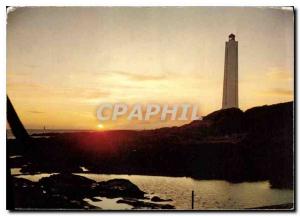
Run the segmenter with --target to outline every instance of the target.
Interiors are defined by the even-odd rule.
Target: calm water
[[[259,207],[260,206],[273,205],[293,202],[293,190],[288,190],[270,189],[270,185],[267,181],[263,182],[245,183],[233,184],[225,181],[213,180],[195,180],[191,178],[181,177],[168,177],[152,176],[130,175],[108,175],[84,173],[77,174],[97,181],[105,181],[110,179],[119,178],[127,179],[134,183],[142,190],[150,194],[150,197],[156,195],[164,199],[172,199],[173,201],[168,203],[173,205],[178,209],[191,209],[191,193],[193,189],[195,192],[195,209],[239,209]],[[117,199],[110,199],[99,197],[103,201],[96,202],[86,199],[90,204],[106,209],[130,209],[130,206],[123,204],[116,204]],[[30,175],[19,175],[19,177],[27,178],[32,181],[37,181],[42,177],[50,176],[52,174],[42,173],[44,174]],[[17,169],[13,170],[14,174],[19,174]]]

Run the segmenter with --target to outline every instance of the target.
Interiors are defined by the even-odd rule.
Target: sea
[[[285,189],[272,189],[268,181],[232,183],[222,180],[198,180],[188,177],[172,177],[156,176],[134,175],[117,175],[101,174],[83,173],[74,173],[74,174],[83,176],[96,181],[105,181],[118,178],[127,179],[139,187],[143,191],[147,193],[149,198],[154,196],[158,196],[163,199],[172,199],[172,201],[166,203],[173,205],[178,210],[192,210],[192,191],[194,191],[194,209],[199,210],[235,210],[282,204],[290,203],[294,203],[294,194],[293,190]],[[96,201],[86,198],[85,200],[90,204],[101,208],[105,210],[127,210],[133,208],[126,204],[117,203],[118,198],[110,199],[103,197],[94,197],[103,200],[101,201]],[[37,182],[43,177],[48,177],[56,173],[42,173],[31,175],[23,175],[17,167],[11,170],[13,175],[33,181]],[[83,171],[88,172],[86,168],[82,167]]]

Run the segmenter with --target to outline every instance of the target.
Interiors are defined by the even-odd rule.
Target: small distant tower
[[[225,60],[224,73],[223,94],[222,109],[232,108],[233,107],[238,108],[238,41],[235,41],[235,35],[230,33],[229,37],[229,41],[226,42],[225,53]]]

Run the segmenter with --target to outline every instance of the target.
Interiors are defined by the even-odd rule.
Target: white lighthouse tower
[[[225,60],[224,75],[223,92],[223,96],[222,109],[232,108],[233,107],[238,108],[238,41],[235,40],[235,35],[230,33],[229,37],[229,41],[226,42],[225,53]]]

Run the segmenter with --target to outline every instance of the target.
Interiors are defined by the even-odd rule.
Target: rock
[[[93,197],[90,198],[93,202],[102,201],[101,199]]]
[[[108,181],[102,182],[98,182],[98,186],[94,189],[98,191],[100,196],[102,196],[110,198],[122,197],[139,198],[144,198],[144,196],[145,192],[141,191],[138,187],[128,180],[124,179],[113,179]]]
[[[12,180],[13,178],[13,183],[14,187],[18,189],[19,188],[30,188],[35,187],[35,183],[29,180],[23,178],[19,178],[13,177]]]
[[[155,196],[151,198],[151,201],[154,202],[168,202],[173,200],[171,199],[161,199],[160,197],[156,196]]]
[[[143,201],[138,199],[145,199],[145,192],[141,191],[138,187],[128,180],[124,179],[114,179],[102,182],[97,182],[81,176],[72,174],[56,174],[49,177],[44,177],[38,182],[34,182],[20,178],[13,178],[15,202],[17,208],[27,208],[50,209],[97,209],[97,207],[90,205],[83,198],[88,198],[94,201],[100,201],[102,200],[94,197],[98,197],[117,198],[122,197],[123,199],[118,201],[118,203],[125,203],[130,205],[137,209],[174,209],[174,206],[167,204],[161,204]],[[171,201],[170,199],[166,200],[160,198],[155,195],[150,201],[156,202]]]
[[[85,198],[91,198],[97,196],[112,198],[122,197],[139,198],[143,198],[145,193],[139,189],[139,188],[128,180],[124,179],[113,179],[108,181],[102,182],[97,182],[93,180],[77,175],[71,174],[57,174],[49,177],[43,178],[39,181],[39,184],[44,187],[47,192],[52,193],[61,194],[69,197],[73,199],[79,200]]]
[[[134,199],[121,199],[123,200],[118,200],[117,203],[124,203],[133,206],[133,209],[175,209],[175,207],[169,204],[160,204],[148,202],[146,202]]]
[[[93,188],[93,186],[97,185],[97,182],[93,180],[77,175],[71,174],[56,174],[49,177],[42,178],[38,183],[40,185],[49,193],[53,194],[57,194],[64,195],[71,198],[76,200],[81,199],[85,197],[89,197],[94,195]]]
[[[51,185],[55,184],[53,185],[57,186],[62,185],[66,187],[78,186],[83,187],[91,186],[94,183],[96,183],[96,181],[90,179],[82,176],[76,175],[69,173],[65,173],[67,174],[59,174],[51,175],[50,177],[46,177],[42,178],[39,182],[42,184]]]
[[[74,200],[70,199],[66,196],[59,194],[55,194],[49,193],[38,183],[32,182],[26,179],[20,178],[13,178],[12,182],[14,186],[13,190],[14,192],[14,209],[38,209],[42,210],[49,209],[83,209],[85,205],[90,209],[96,209],[97,207],[90,205],[86,202],[82,200]]]

